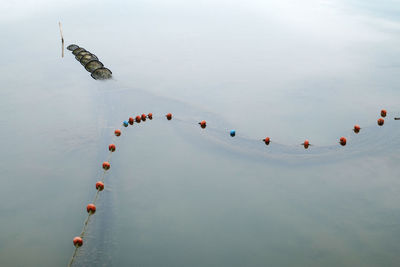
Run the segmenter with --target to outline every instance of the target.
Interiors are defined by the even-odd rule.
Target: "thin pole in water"
[[[61,22],[59,22],[59,26],[61,38],[62,45],[61,47],[62,55],[62,59],[64,56],[64,40],[62,30]]]

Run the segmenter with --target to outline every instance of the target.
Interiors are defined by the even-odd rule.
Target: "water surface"
[[[95,193],[94,185],[101,175],[101,163],[106,158],[114,129],[130,116],[152,112],[155,119],[126,129],[118,142],[105,183],[107,188],[101,195],[85,241],[76,261],[77,266],[396,266],[399,261],[400,208],[399,125],[392,117],[399,116],[399,19],[394,1],[385,1],[378,5],[369,1],[336,2],[311,0],[300,4],[295,1],[254,1],[243,3],[236,1],[206,1],[197,4],[184,1],[91,2],[61,2],[57,5],[44,1],[35,4],[18,2],[2,6],[5,15],[0,21],[2,60],[1,64],[0,119],[3,154],[0,160],[1,176],[0,203],[0,266],[65,266],[73,252],[72,238],[80,233],[86,215],[85,206],[92,201]],[[68,51],[61,60],[58,20],[63,23],[66,44],[75,43],[95,53],[114,74],[113,81],[94,81]],[[375,125],[381,108],[389,110],[384,128]],[[315,145],[306,151],[299,145],[306,137]],[[336,142],[341,135],[348,137],[348,146],[340,147]],[[260,140],[270,135],[273,143],[267,148]],[[357,136],[351,130],[356,122],[363,127]],[[203,118],[209,124],[204,131],[196,124]],[[168,111],[174,114],[173,121],[167,121],[164,116]],[[237,137],[229,137],[229,129],[236,129]]]

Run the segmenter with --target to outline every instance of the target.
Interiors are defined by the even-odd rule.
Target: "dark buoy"
[[[306,150],[311,144],[310,144],[308,139],[307,139],[303,142],[305,143],[300,144],[303,145]]]
[[[386,117],[387,113],[388,112],[384,109],[382,109],[381,112],[381,117]]]
[[[118,129],[115,130],[115,135],[118,136],[122,135],[121,134],[121,131]]]
[[[172,114],[170,113],[169,112],[166,116],[167,120],[171,120],[172,118]]]
[[[345,146],[347,142],[347,139],[345,137],[341,137],[339,141],[340,145]]]
[[[75,247],[81,247],[83,245],[83,241],[81,237],[77,236],[79,237],[75,237],[73,240],[73,243]]]
[[[124,128],[125,127],[128,127],[129,124],[128,121],[125,120],[123,123]]]
[[[109,147],[109,151],[111,152],[113,152],[117,149],[116,148],[115,144],[110,144]]]
[[[152,120],[153,116],[153,115],[154,114],[150,113],[146,116],[150,119],[148,120]]]
[[[384,119],[383,118],[379,118],[377,121],[377,123],[379,126],[383,126],[384,124]]]
[[[144,114],[141,115],[141,120],[144,121],[146,121],[146,115]]]
[[[400,117],[395,117],[394,120],[400,120]]]
[[[204,128],[202,129],[206,128],[206,121],[205,120],[201,120],[203,121],[199,122],[199,125],[202,127],[200,128]]]
[[[128,121],[130,125],[133,125],[134,121],[133,117],[129,117]]]
[[[354,133],[358,134],[360,131],[361,127],[359,125],[355,125],[353,129]]]
[[[94,214],[96,210],[96,206],[93,204],[88,204],[87,207],[87,212],[93,214]]]
[[[261,141],[264,141],[266,145],[269,145],[270,143],[270,137],[267,137]]]
[[[136,122],[139,123],[141,122],[141,116],[136,116],[135,119]]]
[[[102,166],[104,170],[106,170],[110,169],[110,163],[108,162],[103,162]]]
[[[104,188],[104,183],[100,181],[99,180],[96,184],[96,189],[100,191],[102,191]]]
[[[236,133],[235,130],[231,130],[230,132],[230,136],[233,137],[237,134]]]

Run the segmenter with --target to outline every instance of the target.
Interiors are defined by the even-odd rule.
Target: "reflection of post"
[[[396,117],[396,118],[393,119],[395,120],[400,120],[400,117]]]
[[[61,37],[62,47],[61,45],[62,55],[62,59],[64,56],[64,40],[62,30],[61,22],[59,22],[60,33]]]

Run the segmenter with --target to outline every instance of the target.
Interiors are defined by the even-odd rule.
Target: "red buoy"
[[[377,123],[379,126],[383,126],[384,124],[384,119],[383,118],[379,118],[377,122]]]
[[[141,115],[141,120],[144,121],[146,121],[146,115],[144,114]]]
[[[302,144],[306,150],[311,144],[310,144],[308,139],[306,139],[303,144],[302,142]]]
[[[361,128],[360,127],[359,125],[355,125],[353,129],[353,130],[357,135],[359,133]]]
[[[96,210],[96,206],[93,204],[88,204],[87,207],[87,212],[93,214],[94,214]]]
[[[140,123],[141,121],[141,116],[138,115],[138,117],[137,115],[135,119],[137,123]]]
[[[110,163],[108,162],[103,162],[102,166],[104,170],[108,170],[110,167]]]
[[[154,114],[150,113],[146,116],[150,119],[148,120],[152,120],[153,116],[153,115]]]
[[[128,121],[130,125],[133,125],[134,121],[133,117],[129,117],[129,120]]]
[[[345,137],[341,137],[339,141],[340,145],[345,146],[347,142],[347,139]]]
[[[270,143],[270,139],[271,138],[267,137],[261,141],[264,141],[266,145],[269,145]]]
[[[117,129],[116,131],[115,129],[115,134],[116,136],[120,136],[121,134],[121,130]]]
[[[110,152],[114,152],[116,148],[115,144],[110,144],[109,146],[109,150]]]
[[[386,117],[387,113],[388,112],[384,109],[382,109],[381,112],[381,117]]]
[[[166,116],[167,120],[171,120],[172,118],[172,114],[170,113],[169,112]]]
[[[100,181],[96,182],[96,189],[100,191],[102,191],[104,188],[104,183]]]
[[[83,241],[81,237],[77,236],[79,237],[75,237],[73,240],[73,243],[75,247],[81,247],[83,245]]]
[[[202,128],[204,128],[202,129],[206,128],[206,122],[207,121],[203,120],[200,122],[199,123],[201,127]]]

